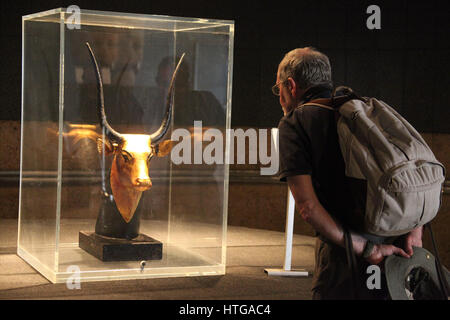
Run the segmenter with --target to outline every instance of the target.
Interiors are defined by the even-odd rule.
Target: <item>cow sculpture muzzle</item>
[[[171,121],[173,100],[172,97],[173,89],[176,76],[185,54],[182,55],[173,73],[167,95],[165,113],[161,124],[158,130],[149,135],[143,134],[121,134],[113,129],[107,121],[105,112],[104,103],[103,84],[102,79],[94,53],[88,42],[86,44],[88,49],[96,72],[98,91],[98,113],[100,124],[106,138],[97,140],[99,152],[105,152],[105,154],[114,156],[111,168],[110,177],[111,188],[115,203],[119,212],[126,223],[130,222],[139,203],[142,193],[152,187],[152,182],[149,176],[149,167],[150,161],[154,156],[161,157],[165,156],[172,150],[173,143],[170,139],[159,143],[169,129]]]

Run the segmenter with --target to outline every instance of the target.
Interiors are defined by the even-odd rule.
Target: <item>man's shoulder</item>
[[[295,109],[293,109],[282,117],[279,122],[278,127],[280,130],[286,128],[290,128],[294,127],[299,124],[299,122],[297,116],[299,116],[295,114]]]
[[[307,121],[309,122],[311,119],[324,118],[328,118],[331,112],[330,110],[313,105],[304,105],[300,105],[293,109],[280,119],[279,125],[300,125]]]

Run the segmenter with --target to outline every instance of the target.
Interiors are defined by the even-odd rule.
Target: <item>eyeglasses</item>
[[[277,96],[280,96],[280,89],[279,85],[288,81],[289,80],[283,80],[285,81],[281,81],[277,83],[273,86],[272,87],[271,89],[273,94]]]

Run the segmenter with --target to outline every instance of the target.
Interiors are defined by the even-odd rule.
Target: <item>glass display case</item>
[[[230,154],[225,132],[230,128],[234,24],[230,21],[65,9],[60,8],[23,17],[21,155],[18,254],[53,283],[64,282],[76,276],[82,281],[187,276],[218,275],[225,273],[228,184],[228,165],[225,160]],[[211,152],[211,144],[222,138],[222,142]]]

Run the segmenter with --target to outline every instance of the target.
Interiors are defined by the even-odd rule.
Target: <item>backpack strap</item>
[[[329,110],[335,112],[335,123],[337,124],[340,116],[339,109],[342,105],[351,100],[356,99],[366,102],[366,100],[355,93],[353,91],[350,87],[340,86],[333,90],[331,98],[321,98],[312,100],[308,102],[297,107],[298,108],[305,106],[314,106]],[[343,95],[336,96],[338,95],[336,94],[341,93],[342,91]]]
[[[312,101],[307,103],[300,106],[315,106],[327,109],[333,111],[338,111],[332,107],[325,104],[320,103],[316,100],[314,100]]]
[[[358,293],[359,281],[358,274],[359,274],[358,270],[358,266],[356,256],[354,250],[350,231],[346,227],[342,225],[344,238],[344,243],[346,252],[348,268],[351,275],[351,280],[353,291],[354,300],[358,300]]]
[[[345,103],[351,100],[356,99],[366,101],[366,100],[355,93],[351,88],[343,86],[339,86],[333,90],[332,97],[330,98],[322,98],[316,99],[301,105],[300,107],[307,105],[315,106],[327,109],[333,111],[338,111],[341,106]],[[343,93],[343,95],[336,96],[338,93]]]
[[[349,87],[345,86],[338,86],[333,90],[331,98],[331,105],[335,108],[339,108],[341,105],[350,100],[357,99],[366,102],[366,99],[365,99],[361,97],[353,91],[354,90]],[[338,93],[342,93],[339,96]]]
[[[441,290],[443,300],[448,300],[449,292],[450,292],[448,283],[443,270],[442,267],[439,257],[439,255],[434,236],[431,226],[431,222],[429,222],[423,227],[428,228],[430,235],[435,256],[435,265]]]
[[[339,109],[332,106],[332,99],[328,98],[319,98],[321,99],[316,99],[301,105],[297,108],[300,108],[304,106],[314,106],[329,110],[334,112],[335,123],[337,124],[337,123],[339,119],[340,115],[338,111]],[[346,101],[341,104],[341,105],[346,102]]]

